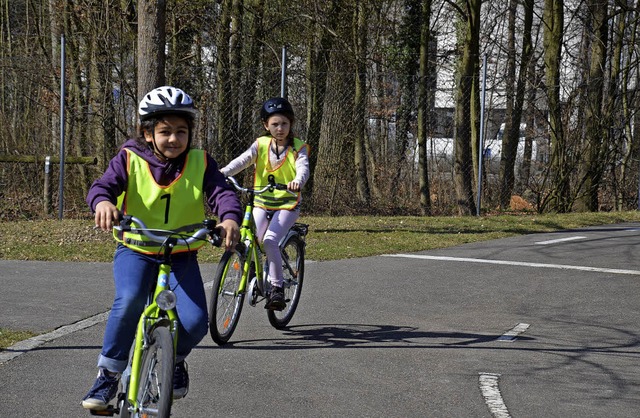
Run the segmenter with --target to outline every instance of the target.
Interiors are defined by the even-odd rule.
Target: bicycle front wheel
[[[210,334],[214,342],[220,345],[226,344],[232,335],[238,323],[242,309],[245,293],[239,291],[245,260],[244,256],[238,251],[226,251],[219,263],[214,279],[211,295],[209,314],[209,324]]]
[[[154,416],[161,417],[169,417],[171,410],[173,386],[174,362],[174,348],[172,336],[168,328],[161,326],[153,330],[149,347],[144,351],[141,359],[142,365],[137,400],[138,407],[134,417]]]
[[[286,327],[291,320],[297,308],[300,299],[304,276],[304,262],[305,252],[304,243],[300,237],[296,235],[292,235],[285,243],[281,249],[284,277],[283,288],[287,304],[283,311],[268,310],[268,319],[272,326],[278,329]]]

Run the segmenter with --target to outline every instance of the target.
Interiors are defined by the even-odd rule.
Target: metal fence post
[[[61,221],[63,219],[64,199],[64,171],[65,163],[64,159],[65,155],[64,147],[65,127],[65,116],[64,118],[65,108],[64,102],[65,100],[65,40],[64,33],[61,37],[61,61],[60,84],[61,84],[60,91],[60,153],[59,176],[59,207],[58,216]]]
[[[480,128],[478,159],[478,179],[477,192],[476,215],[480,217],[481,209],[482,183],[482,175],[484,155],[484,111],[485,101],[486,81],[487,57],[485,52],[483,59],[483,76],[481,94]]]
[[[51,212],[51,191],[50,187],[51,171],[51,157],[47,155],[45,159],[44,180],[44,213],[48,216]]]
[[[287,66],[286,58],[287,60],[286,52],[286,48],[284,45],[282,48],[282,58],[281,79],[281,97],[286,98],[286,64]]]

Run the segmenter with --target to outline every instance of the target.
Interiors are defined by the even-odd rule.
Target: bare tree
[[[138,55],[137,59],[138,69],[138,75],[137,80],[138,84],[137,93],[138,99],[140,99],[149,91],[165,84],[165,56],[166,34],[165,24],[166,22],[166,0],[138,0]]]
[[[417,127],[418,147],[418,170],[420,197],[420,209],[423,216],[431,215],[431,202],[428,170],[427,145],[427,139],[432,121],[432,110],[434,106],[434,91],[435,83],[431,83],[430,80],[435,80],[434,70],[430,62],[431,50],[431,34],[430,27],[432,0],[423,0],[421,3],[420,15],[421,19],[420,24],[420,53],[418,93]]]
[[[355,75],[354,119],[355,133],[355,146],[354,161],[357,197],[360,203],[367,204],[370,202],[370,190],[368,181],[365,148],[365,117],[366,95],[366,70],[367,24],[366,16],[367,10],[365,0],[357,0],[354,9],[354,18],[353,33],[354,39],[356,68]]]
[[[507,63],[505,133],[503,140],[502,153],[500,163],[500,209],[506,209],[509,205],[514,186],[515,179],[514,172],[518,146],[520,138],[520,131],[529,63],[532,57],[533,51],[531,35],[533,19],[534,0],[525,0],[523,4],[524,8],[524,28],[522,36],[522,50],[520,56],[520,63],[516,80],[515,24],[518,4],[517,0],[509,0],[509,25],[507,47]]]
[[[321,127],[323,122],[330,54],[331,49],[334,44],[336,33],[332,28],[338,25],[339,9],[338,0],[333,0],[326,5],[326,10],[319,10],[314,16],[314,35],[308,38],[306,65],[307,93],[307,135],[306,140],[309,144],[311,149],[309,159],[311,173],[315,173],[320,139]],[[312,174],[305,188],[305,195],[313,196],[314,184],[314,178]]]
[[[606,65],[608,38],[608,0],[588,0],[587,5],[588,19],[592,21],[593,33],[593,39],[591,43],[589,76],[587,83],[587,97],[585,113],[586,125],[584,179],[584,186],[585,194],[583,200],[584,207],[590,211],[598,211],[598,195],[600,183],[607,163],[606,155],[609,144],[608,118],[604,118],[603,109],[604,69]]]
[[[567,163],[568,159],[566,142],[564,133],[560,95],[560,69],[562,46],[562,40],[564,29],[564,0],[545,0],[543,16],[544,27],[543,36],[545,71],[545,79],[547,90],[547,100],[549,111],[549,124],[551,143],[551,157],[552,187],[551,194],[543,204],[543,209],[548,203],[557,211],[563,213],[570,209],[570,174]]]
[[[458,0],[457,6],[458,14],[458,28],[457,32],[460,51],[458,56],[456,86],[454,173],[454,182],[457,207],[459,215],[470,215],[475,213],[476,209],[473,190],[474,167],[476,166],[472,157],[472,145],[477,149],[474,139],[478,137],[479,128],[473,120],[479,117],[479,113],[474,117],[474,110],[480,110],[476,103],[479,68],[479,36],[480,10],[481,0]]]

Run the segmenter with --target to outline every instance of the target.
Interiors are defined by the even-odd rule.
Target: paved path
[[[640,232],[636,223],[505,239],[428,252],[313,263],[309,263],[300,307],[289,329],[281,332],[270,327],[263,308],[246,306],[230,344],[220,349],[207,336],[189,358],[192,384],[188,398],[174,404],[173,417],[219,417],[280,416],[307,417],[349,416],[366,417],[637,417],[640,400]],[[51,341],[37,343],[33,349],[1,352],[14,356],[0,363],[0,417],[85,417],[79,401],[93,381],[104,325],[99,315],[109,309],[112,293],[109,263],[51,263],[0,261],[0,327],[27,328],[42,332],[59,329]],[[77,326],[85,318],[94,318],[95,324]]]

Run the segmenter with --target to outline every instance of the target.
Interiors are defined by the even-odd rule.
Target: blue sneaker
[[[109,403],[117,394],[120,375],[119,373],[112,373],[103,368],[100,368],[97,379],[87,395],[83,398],[82,405],[84,409],[103,410],[107,408]]]
[[[175,400],[183,398],[187,395],[189,388],[189,381],[188,368],[186,363],[183,359],[183,361],[177,362],[175,366],[173,380],[173,399]]]

